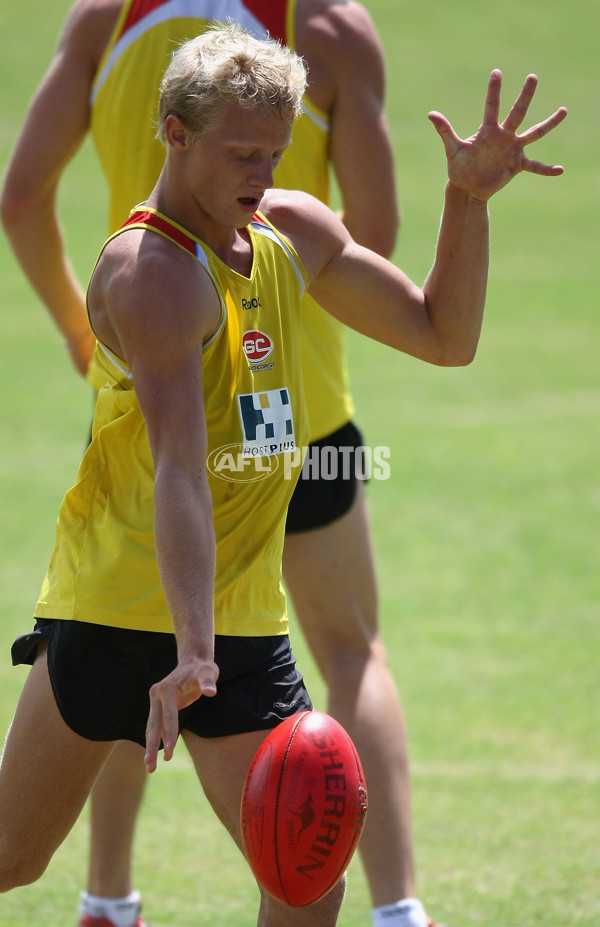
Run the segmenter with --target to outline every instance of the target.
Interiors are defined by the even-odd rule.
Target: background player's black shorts
[[[354,501],[357,489],[356,462],[356,449],[363,446],[363,439],[359,429],[350,421],[333,433],[309,445],[301,474],[289,504],[286,523],[286,534],[310,530],[328,525],[348,512]]]
[[[170,634],[122,629],[71,620],[37,619],[34,631],[18,638],[12,646],[12,664],[33,663],[39,642],[48,637],[48,664],[51,683],[62,718],[68,726],[82,737],[98,741],[131,740],[145,746],[145,730],[150,706],[149,688],[165,676],[177,665],[175,636]],[[179,727],[203,737],[214,737],[273,728],[288,716],[313,707],[302,677],[296,667],[287,635],[267,637],[226,637],[217,635],[215,639],[215,660],[220,670],[215,697],[202,697],[179,713]]]

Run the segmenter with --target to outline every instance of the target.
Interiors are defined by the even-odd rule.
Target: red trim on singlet
[[[271,227],[267,221],[258,213],[253,214],[251,222],[254,224],[260,225],[261,227],[270,229]]]
[[[126,19],[122,27],[119,38],[125,33],[134,25],[152,11],[165,4],[169,0],[134,0],[130,8]]]
[[[287,0],[242,0],[243,5],[259,19],[269,32],[271,37],[279,41],[283,44],[287,44],[286,37],[286,20]]]
[[[264,25],[272,37],[286,45],[286,18],[287,0],[241,0],[242,4]],[[156,9],[165,4],[169,0],[134,0],[120,32],[119,38],[129,30],[135,24]],[[203,13],[201,0],[199,0],[197,13],[198,17],[202,17]]]
[[[154,228],[167,235],[192,254],[196,256],[196,243],[194,239],[181,230],[174,226],[167,220],[148,210],[140,210],[134,212],[120,228],[125,228],[133,224],[143,224]]]

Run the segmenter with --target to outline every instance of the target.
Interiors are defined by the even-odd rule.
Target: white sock
[[[106,917],[117,927],[134,927],[138,918],[141,906],[141,896],[139,891],[134,890],[127,896],[120,898],[108,898],[91,895],[84,891],[81,896],[79,914],[87,914],[94,917]]]
[[[418,899],[406,898],[389,905],[373,908],[371,914],[373,927],[427,927],[427,917],[422,903]]]

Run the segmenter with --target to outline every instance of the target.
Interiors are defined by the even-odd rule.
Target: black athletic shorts
[[[145,746],[145,731],[150,707],[149,688],[166,676],[177,664],[175,636],[170,634],[122,629],[71,620],[37,619],[34,631],[18,638],[12,646],[12,664],[33,663],[39,642],[48,637],[48,663],[50,680],[58,707],[65,723],[80,736],[97,741],[130,740]],[[215,639],[215,660],[220,670],[215,697],[202,697],[179,712],[179,728],[188,730],[202,737],[214,737],[273,728],[288,716],[313,707],[302,677],[296,668],[288,635],[265,637],[229,637],[217,635]]]
[[[333,433],[309,445],[301,473],[288,507],[285,533],[292,533],[310,530],[328,525],[348,512],[354,501],[357,489],[357,475],[356,471],[357,455],[362,459],[360,449],[363,445],[363,439],[359,429],[350,421]],[[361,474],[365,469],[360,462]]]

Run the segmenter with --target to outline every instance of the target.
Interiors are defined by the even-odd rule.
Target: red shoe
[[[78,927],[115,927],[114,923],[109,919],[105,917],[95,917],[88,914],[85,914],[81,916]],[[134,927],[149,927],[147,922],[143,917],[138,917],[135,923]]]
[[[432,919],[428,917],[427,921],[428,927],[447,927],[447,925],[434,923]],[[103,927],[103,925],[100,925],[100,927]]]

